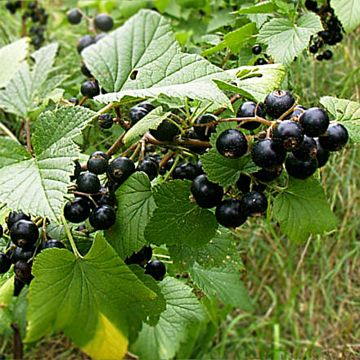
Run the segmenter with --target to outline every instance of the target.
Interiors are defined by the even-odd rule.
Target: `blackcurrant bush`
[[[67,12],[67,20],[68,20],[70,24],[76,25],[80,23],[82,19],[83,14],[82,13],[79,9],[75,8],[76,9],[72,9]]]
[[[2,253],[0,253],[0,274],[3,274],[7,272],[10,268],[12,264],[11,260],[10,259],[6,254]]]
[[[164,120],[158,127],[155,131],[153,128],[150,132],[153,137],[160,141],[172,141],[174,137],[178,135],[180,133],[180,129],[171,121],[167,120]]]
[[[13,294],[16,298],[20,293],[23,288],[24,288],[25,284],[23,281],[16,276],[14,278],[14,292]]]
[[[152,180],[158,176],[159,170],[159,166],[157,162],[149,159],[145,159],[142,163],[138,165],[137,170],[137,171],[141,171],[147,174],[150,180]]]
[[[204,174],[196,177],[193,181],[191,187],[191,191],[198,205],[203,208],[211,208],[216,206],[220,204],[224,193],[223,188],[217,184],[212,182],[208,180],[207,176]]]
[[[42,249],[57,248],[65,248],[65,245],[60,241],[55,239],[51,239],[47,241],[42,243]]]
[[[240,200],[234,199],[226,199],[219,204],[216,208],[215,214],[217,222],[225,227],[231,228],[235,228],[243,224],[247,220],[247,216],[241,207],[241,203]]]
[[[93,173],[88,171],[80,174],[76,182],[77,188],[78,191],[84,193],[89,194],[93,194],[97,193],[100,189],[101,185],[100,181],[96,174]]]
[[[238,158],[246,154],[248,147],[248,143],[246,138],[244,134],[238,130],[234,129],[229,129],[222,132],[217,139],[216,143],[216,147],[218,152],[225,157],[233,159]]]
[[[258,116],[262,118],[266,116],[264,107],[262,103],[256,104],[257,103],[251,101],[247,101],[242,104],[239,108],[237,112],[237,117],[240,118],[246,118]],[[243,124],[241,124],[241,127],[248,130],[254,130],[260,126],[261,125],[259,122],[253,121],[251,122],[247,122]]]
[[[6,223],[9,230],[11,230],[12,225],[18,221],[21,220],[31,220],[30,216],[21,212],[11,211],[13,212],[10,212],[6,220]]]
[[[32,268],[32,264],[28,262],[23,260],[18,260],[14,265],[14,272],[17,278],[18,278],[24,282],[24,283],[29,284],[33,276],[32,276],[31,272]]]
[[[268,94],[265,100],[266,113],[273,118],[278,118],[285,113],[294,105],[295,101],[294,97],[292,96],[290,92],[282,90],[276,90],[269,94]]]
[[[114,209],[110,206],[108,205],[101,205],[93,210],[93,211],[90,215],[89,220],[90,224],[97,230],[102,230],[109,229],[115,223],[116,219],[116,213]]]
[[[275,166],[275,167],[268,169],[263,168],[252,174],[257,180],[264,182],[270,182],[278,178],[282,173],[283,167],[281,166]]]
[[[315,137],[319,136],[325,132],[329,125],[329,119],[328,115],[325,110],[317,107],[314,107],[307,110],[300,116],[299,121],[304,130],[304,134],[311,137]]]
[[[210,126],[194,126],[194,131],[198,139],[203,140],[209,140],[210,137],[213,132],[215,132],[215,126],[214,124]],[[207,124],[212,123],[217,121],[217,117],[215,115],[211,114],[203,114],[196,119],[195,123],[196,125]]]
[[[115,182],[120,184],[124,182],[127,178],[135,172],[135,166],[133,161],[126,157],[119,157],[115,159],[109,164],[109,165],[107,173],[108,177]]]
[[[133,107],[132,107],[129,112],[129,117],[131,124],[132,125],[136,124],[136,123],[148,114],[148,111],[144,108],[137,105]]]
[[[39,235],[39,231],[36,225],[32,221],[26,220],[19,220],[11,226],[10,235],[11,239],[14,244],[22,248],[27,249],[31,249],[37,240]]]
[[[194,180],[197,175],[197,166],[191,163],[184,163],[175,167],[172,174],[173,179],[178,179],[183,180],[187,179],[190,180]]]
[[[283,120],[276,125],[272,132],[272,139],[274,143],[282,147],[287,151],[291,151],[296,149],[300,147],[303,141],[304,136],[302,127],[299,123],[291,120]]]
[[[90,207],[89,202],[84,198],[78,197],[73,200],[74,201],[68,202],[67,202],[64,208],[64,215],[67,220],[73,223],[80,223],[84,221],[89,217],[90,213]]]
[[[295,178],[300,179],[305,179],[309,177],[315,173],[318,167],[318,163],[316,158],[313,158],[309,160],[305,161],[298,160],[293,154],[289,154],[287,158],[285,163],[285,167],[289,175]]]
[[[257,44],[253,46],[252,49],[252,53],[255,55],[259,55],[262,51],[262,47],[259,45]]]
[[[263,213],[267,210],[268,202],[266,197],[263,193],[255,191],[251,191],[243,195],[241,199],[240,198],[241,205],[240,205],[243,211],[249,216],[253,216],[258,215]]]
[[[107,154],[101,151],[94,151],[90,156],[87,163],[87,168],[90,172],[98,175],[106,172],[108,167],[108,159],[109,161]]]
[[[310,0],[306,0],[305,3],[306,10],[307,9],[311,11],[316,12],[318,11],[318,5],[316,1]]]
[[[250,191],[251,179],[251,177],[243,173],[241,173],[238,180],[237,179],[236,185],[239,191],[243,192],[241,193],[246,193]]]
[[[96,28],[96,29],[107,32],[108,31],[109,31],[113,28],[114,24],[114,22],[111,16],[107,15],[109,14],[102,13],[95,16],[94,20],[94,24]]]
[[[158,260],[152,260],[147,263],[145,270],[145,274],[147,274],[153,277],[155,280],[160,281],[163,279],[166,273],[166,267],[164,263]]]
[[[95,80],[87,80],[89,81],[85,81],[81,86],[81,94],[89,98],[92,98],[100,94],[100,90],[98,84]]]
[[[330,156],[330,152],[322,147],[319,141],[319,139],[315,139],[317,147],[316,156],[318,163],[318,167],[320,168],[324,166],[327,162]]]
[[[85,64],[82,64],[81,67],[81,71],[84,76],[89,78],[93,77],[89,69],[87,68]]]
[[[99,116],[98,118],[99,126],[104,129],[109,129],[111,128],[113,124],[113,120],[112,115],[108,113],[105,113],[100,115]]]
[[[266,59],[262,58],[258,58],[255,62],[254,65],[257,66],[267,65],[268,63]]]
[[[297,149],[293,151],[293,155],[299,160],[306,161],[316,157],[317,149],[317,145],[315,140],[311,137],[305,135],[302,143],[300,147]]]
[[[86,48],[89,46],[93,45],[95,42],[95,40],[93,36],[88,35],[84,35],[79,41],[77,45],[77,49],[78,53],[80,53]]]
[[[125,259],[125,263],[129,265],[132,264],[137,264],[143,267],[151,260],[152,254],[152,250],[151,246],[144,246],[141,250],[135,253],[134,253],[129,257]]]
[[[251,152],[252,158],[255,164],[261,167],[266,168],[272,168],[276,166],[282,165],[285,160],[286,155],[286,151],[282,148],[278,146],[270,139],[264,139],[255,143],[253,147]]]
[[[342,149],[346,144],[348,141],[349,137],[347,129],[341,124],[331,124],[328,128],[325,134],[319,137],[319,141],[321,145],[325,150],[332,151],[338,151]]]

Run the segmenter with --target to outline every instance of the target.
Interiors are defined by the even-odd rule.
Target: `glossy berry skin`
[[[65,245],[60,241],[55,239],[51,239],[47,241],[42,243],[42,249],[59,248],[65,248]]]
[[[178,135],[180,132],[179,128],[172,122],[167,120],[164,120],[158,127],[156,130],[150,130],[150,134],[158,140],[161,141],[172,141],[174,137]]]
[[[194,126],[194,131],[198,139],[203,140],[209,140],[212,133],[215,132],[215,125],[211,125],[210,127],[204,126]],[[211,114],[203,114],[196,119],[195,124],[199,125],[200,124],[206,124],[217,121],[217,117],[215,115]]]
[[[298,160],[305,161],[309,160],[316,157],[317,149],[317,145],[315,140],[311,137],[305,135],[302,143],[300,147],[297,149],[293,151],[293,154]]]
[[[83,83],[80,90],[82,95],[88,97],[88,98],[92,98],[100,94],[100,89],[97,82],[93,80],[88,80]]]
[[[243,193],[246,193],[250,191],[251,179],[248,175],[241,173],[239,178],[236,184],[238,190]]]
[[[191,192],[195,199],[198,205],[203,208],[211,208],[216,206],[220,204],[224,193],[223,188],[217,184],[209,181],[206,175],[204,174],[196,177],[193,181],[191,187]]]
[[[10,230],[13,224],[20,220],[31,220],[30,216],[21,212],[11,211],[13,212],[10,212],[6,220],[6,223],[9,230]]]
[[[188,180],[193,180],[196,178],[197,174],[197,166],[191,163],[184,163],[175,167],[172,174],[173,179]]]
[[[158,163],[154,161],[149,159],[145,159],[142,163],[138,165],[137,170],[137,171],[141,171],[145,173],[146,173],[150,180],[152,180],[158,176],[159,171],[159,167]]]
[[[302,127],[297,122],[290,120],[284,120],[277,124],[277,126],[273,130],[272,134],[272,138],[273,142],[283,148],[287,151],[291,151],[296,149],[300,147],[303,141],[304,136]]]
[[[64,208],[64,215],[66,219],[67,220],[73,223],[80,223],[84,221],[89,217],[90,213],[90,207],[88,202],[86,198],[77,197],[71,202],[67,202]]]
[[[330,60],[333,56],[333,54],[331,50],[325,50],[322,55],[324,60]]]
[[[222,132],[217,139],[216,143],[216,147],[218,152],[225,157],[233,159],[238,158],[246,154],[248,147],[248,143],[246,138],[244,134],[239,131],[235,129],[229,129]]]
[[[254,144],[251,152],[252,158],[255,164],[263,168],[272,168],[276,166],[282,165],[285,160],[286,155],[286,151],[278,146],[270,139],[263,139]]]
[[[113,119],[111,114],[107,113],[99,115],[98,120],[99,126],[103,129],[110,129],[113,125]]]
[[[75,97],[72,97],[67,100],[75,106],[79,104],[79,100]]]
[[[131,108],[129,112],[129,118],[132,126],[133,125],[135,124],[149,113],[148,112],[145,108],[139,106],[135,106]]]
[[[322,147],[319,141],[319,139],[315,139],[317,147],[316,158],[318,162],[318,168],[320,168],[324,166],[327,162],[330,156],[330,152]]]
[[[349,139],[349,137],[347,129],[341,124],[331,124],[328,128],[325,134],[319,137],[319,141],[321,145],[325,150],[332,151],[339,151],[345,146]]]
[[[166,273],[166,267],[164,263],[158,260],[151,260],[153,261],[149,261],[145,269],[145,274],[152,276],[155,280],[160,281],[163,279]]]
[[[75,8],[76,9],[72,9],[67,12],[67,19],[70,24],[76,25],[80,23],[82,19],[82,13],[79,9]]]
[[[112,207],[114,207],[117,205],[117,201],[116,197],[114,193],[110,192],[105,188],[102,188],[105,190],[100,189],[100,195],[97,195],[93,196],[94,199],[99,206],[102,205],[108,205]]]
[[[245,101],[239,108],[237,112],[237,117],[240,118],[244,118],[255,117],[256,115],[263,118],[266,114],[265,115],[265,110],[263,104],[256,104],[255,102],[249,101]],[[253,121],[255,122],[249,122],[242,124],[241,125],[242,128],[249,130],[254,130],[260,126],[261,124],[257,122]]]
[[[84,35],[79,41],[77,45],[77,49],[78,53],[81,53],[85,48],[94,44],[95,42],[95,40],[93,36],[88,35]]]
[[[31,280],[33,277],[31,273],[32,265],[32,264],[27,262],[23,260],[18,260],[14,265],[14,272],[17,278],[18,278],[24,282],[24,283],[29,284]]]
[[[281,166],[275,166],[274,168],[268,169],[263,168],[252,174],[257,180],[264,182],[270,182],[278,178],[282,173],[283,167]]]
[[[135,172],[135,166],[133,161],[126,157],[119,157],[115,159],[109,164],[109,165],[107,173],[108,177],[115,182],[119,183],[123,183],[127,178]]]
[[[86,66],[87,65],[83,64],[81,65],[81,69],[80,69],[82,73],[84,76],[89,78],[93,77],[90,71]]]
[[[306,10],[307,9],[311,11],[316,12],[318,11],[318,5],[316,1],[310,0],[306,0],[305,3]]]
[[[151,260],[152,254],[152,250],[151,246],[144,246],[141,250],[135,253],[134,253],[129,257],[125,259],[125,263],[129,265],[132,264],[137,264],[143,267]]]
[[[273,118],[278,118],[290,109],[294,105],[295,101],[293,97],[290,92],[282,90],[276,90],[266,96],[265,101],[265,105],[267,114]]]
[[[257,44],[258,45],[254,45],[252,48],[252,52],[254,55],[258,55],[262,52],[262,48],[261,46]]]
[[[106,172],[108,167],[108,157],[105,152],[100,151],[96,151],[91,154],[89,159],[87,163],[87,167],[88,171],[97,175],[102,174]]]
[[[114,209],[110,206],[108,205],[102,205],[92,210],[94,211],[90,214],[89,221],[93,228],[97,230],[102,230],[109,229],[115,223],[116,219],[116,213]]]
[[[317,53],[318,51],[318,47],[315,45],[313,44],[309,46],[309,52],[313,54]]]
[[[13,294],[16,298],[20,293],[23,288],[24,288],[25,284],[25,283],[16,276],[14,278],[14,292]]]
[[[245,213],[249,216],[255,216],[263,213],[267,211],[268,202],[266,197],[263,193],[255,191],[251,191],[242,196],[240,200],[241,204],[241,207]]]
[[[94,194],[98,192],[99,192],[101,185],[100,181],[96,174],[93,173],[88,171],[80,174],[76,182],[78,192],[80,192],[88,194]]]
[[[10,259],[12,263],[15,263],[20,260],[28,261],[34,254],[35,249],[35,245],[32,247],[28,249],[24,249],[15,245],[12,241],[10,241],[7,247],[7,249],[6,256]]]
[[[289,115],[287,119],[294,120],[298,120],[301,115],[303,114],[306,109],[306,108],[300,105],[296,105],[292,113]]]
[[[141,108],[143,108],[148,112],[150,112],[156,108],[150,103],[146,101],[142,101],[144,102],[139,103],[137,106]]]
[[[114,24],[112,17],[107,14],[102,13],[95,16],[94,20],[94,24],[96,28],[97,29],[105,32],[109,31],[113,28]]]
[[[268,63],[266,59],[262,58],[258,58],[255,62],[254,65],[257,66],[267,65]]]
[[[241,203],[240,200],[234,199],[226,199],[219,204],[216,208],[215,215],[217,220],[219,224],[225,227],[231,228],[235,228],[241,225],[246,221],[247,217],[245,213],[241,207]]]
[[[26,220],[19,220],[11,227],[10,234],[11,239],[14,244],[24,249],[31,249],[37,240],[39,235],[39,231],[36,225],[32,221]]]
[[[324,59],[322,54],[320,54],[316,56],[316,60],[321,61]]]
[[[304,130],[304,134],[311,137],[317,137],[324,133],[327,129],[329,125],[329,118],[325,110],[317,107],[314,107],[307,110],[300,116],[299,121]]]
[[[6,254],[2,253],[0,253],[0,274],[3,274],[7,272],[10,268],[12,264],[11,260],[9,258]]]
[[[308,160],[309,161],[302,161],[295,158],[291,153],[287,158],[285,163],[285,167],[289,175],[295,178],[300,179],[305,179],[309,177],[315,173],[318,167],[318,163],[316,158]]]

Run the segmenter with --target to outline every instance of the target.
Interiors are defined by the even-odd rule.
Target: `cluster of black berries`
[[[65,247],[63,243],[54,239],[40,240],[38,226],[32,221],[30,216],[21,212],[10,212],[6,220],[6,226],[7,228],[5,232],[10,238],[10,240],[4,252],[0,253],[0,273],[2,274],[7,272],[13,263],[15,276],[14,281],[14,296],[18,296],[20,292],[25,285],[30,283],[33,277],[31,272],[33,259],[40,252],[45,249],[52,248],[63,248]],[[0,237],[4,236],[4,229],[0,224]]]
[[[256,66],[269,64],[269,62],[265,59],[269,57],[268,56],[267,54],[264,54],[264,57],[258,57],[254,64]],[[262,49],[261,45],[257,44],[252,47],[252,53],[255,55],[259,55],[262,53]]]
[[[321,7],[319,7],[316,1],[308,0],[304,3],[307,9],[316,13],[320,16],[324,29],[323,31],[318,32],[317,36],[312,38],[312,43],[309,47],[309,52],[313,54],[317,54],[321,48],[325,45],[333,46],[341,42],[343,38],[343,29],[341,24],[337,17],[334,14],[334,10],[330,7],[329,3]],[[334,53],[328,49],[319,54],[315,58],[320,61],[325,60],[330,60]]]

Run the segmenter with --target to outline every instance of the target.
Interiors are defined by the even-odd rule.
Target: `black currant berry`
[[[325,50],[322,55],[324,60],[330,60],[332,58],[333,54],[331,50]]]
[[[300,105],[296,105],[294,108],[293,112],[287,117],[287,119],[294,120],[298,120],[299,118],[303,113],[306,109],[306,108]]]
[[[75,97],[70,97],[68,101],[73,104],[74,104],[74,106],[78,105],[79,104],[79,100]]]
[[[77,197],[72,201],[71,202],[67,202],[64,208],[64,215],[67,220],[73,223],[80,223],[84,221],[89,217],[90,213],[90,206],[86,198]]]
[[[120,184],[124,182],[127,178],[135,172],[135,166],[133,161],[126,157],[119,157],[115,159],[109,164],[109,165],[107,173],[108,177],[115,182],[119,183]]]
[[[107,34],[103,33],[99,33],[101,34],[97,34],[95,37],[95,41],[96,43],[99,42],[99,41],[107,36]]]
[[[84,76],[89,78],[93,77],[90,71],[86,66],[87,65],[83,64],[81,65],[81,69],[80,69],[82,73]]]
[[[80,23],[82,19],[83,14],[82,13],[79,9],[75,8],[76,9],[72,9],[67,12],[67,19],[70,24],[76,25]]]
[[[218,152],[225,157],[233,159],[238,158],[246,154],[248,147],[248,143],[245,135],[238,130],[234,129],[229,129],[222,132],[217,139],[216,143],[216,147]]]
[[[136,124],[136,123],[148,114],[148,111],[144,108],[137,105],[133,107],[132,107],[129,112],[129,117],[131,124],[132,125]]]
[[[35,249],[35,246],[31,247],[33,248],[25,249],[21,248],[17,246],[11,241],[10,241],[7,247],[7,249],[6,256],[10,259],[12,263],[15,263],[20,260],[28,261],[29,259],[33,257]]]
[[[259,45],[257,44],[253,46],[252,49],[252,53],[255,55],[259,55],[262,51],[262,47]]]
[[[10,259],[6,254],[2,253],[0,253],[0,274],[3,274],[7,272],[10,268],[12,264],[11,260]]]
[[[203,140],[209,140],[212,133],[215,132],[215,126],[214,124],[210,126],[194,126],[194,131],[198,139]],[[217,121],[217,117],[215,115],[211,114],[203,114],[196,119],[195,123],[196,125],[207,124]]]
[[[265,115],[265,110],[263,104],[255,104],[257,103],[251,101],[247,101],[242,104],[239,108],[237,112],[237,117],[240,118],[248,118],[258,116],[264,118],[266,114]],[[259,122],[253,121],[251,122],[247,122],[241,125],[242,128],[249,130],[254,130],[260,126],[261,125]]]
[[[156,130],[150,130],[151,135],[160,141],[172,141],[174,137],[180,133],[180,129],[171,121],[167,120],[164,120],[158,127]]]
[[[18,278],[24,282],[24,283],[29,284],[31,280],[33,277],[31,273],[32,268],[32,264],[23,260],[18,260],[14,265],[14,272],[17,278]]]
[[[310,0],[306,0],[305,3],[306,10],[307,9],[311,11],[316,12],[318,11],[318,5],[316,1]]]
[[[305,161],[309,160],[316,157],[317,149],[317,145],[315,140],[311,137],[305,135],[302,143],[300,147],[297,149],[293,151],[293,154],[298,160]]]
[[[115,194],[109,191],[110,190],[106,188],[102,188],[99,193],[101,194],[93,196],[94,199],[98,205],[108,205],[112,207],[115,207],[117,204],[117,200]]]
[[[282,147],[287,151],[291,151],[296,149],[300,147],[303,141],[304,136],[302,127],[299,123],[291,120],[284,120],[279,123],[275,127],[272,132],[272,139],[274,143]]]
[[[203,208],[211,208],[216,206],[220,204],[224,193],[223,188],[217,184],[209,181],[206,175],[204,174],[196,177],[193,181],[191,187],[191,191],[198,205]]]
[[[315,139],[317,147],[316,156],[318,163],[318,168],[320,168],[324,166],[327,162],[330,156],[330,152],[322,147],[319,141],[319,139]]]
[[[252,174],[257,180],[264,182],[270,182],[278,178],[282,173],[283,166],[276,166],[275,167],[268,169],[263,168]]]
[[[324,59],[322,54],[318,54],[320,55],[317,55],[316,60],[321,61]]]
[[[143,108],[149,112],[150,112],[155,109],[154,105],[153,105],[150,103],[146,101],[144,101],[140,103],[136,106]]]
[[[112,17],[107,14],[103,13],[95,16],[94,20],[94,24],[96,28],[96,29],[107,32],[108,31],[109,31],[113,28],[114,24]]]
[[[164,263],[158,260],[152,260],[147,263],[145,270],[145,274],[147,274],[153,277],[155,280],[160,281],[163,279],[166,273],[166,267]]]
[[[314,44],[313,44],[309,46],[309,52],[313,54],[314,54],[318,52],[318,47]]]
[[[90,224],[97,230],[102,230],[109,229],[115,223],[116,219],[116,213],[114,209],[110,206],[108,205],[101,205],[93,210],[93,211],[90,215],[89,220]]]
[[[32,221],[26,220],[19,220],[11,226],[10,235],[11,239],[14,244],[24,249],[31,249],[37,240],[39,235],[39,231],[36,225]]]
[[[81,94],[89,98],[92,98],[100,94],[100,89],[97,82],[93,80],[87,80],[89,81],[85,81],[81,86]]]
[[[289,175],[295,178],[300,179],[305,179],[309,177],[315,173],[318,167],[318,163],[316,158],[311,159],[307,161],[302,161],[297,159],[294,155],[290,154],[289,154],[286,160],[285,165],[287,171]]]
[[[9,230],[11,230],[12,225],[18,221],[21,220],[28,220],[30,221],[31,219],[29,215],[25,214],[22,212],[17,212],[14,211],[10,212],[6,220],[6,223]]]
[[[95,42],[95,40],[93,36],[88,35],[84,35],[79,41],[77,45],[77,49],[78,53],[80,53],[86,48],[89,46],[93,45]]]
[[[247,217],[245,213],[241,207],[241,203],[240,200],[234,199],[226,199],[219,204],[216,208],[215,214],[217,222],[225,227],[231,228],[235,228],[241,225],[246,221]]]
[[[253,147],[251,152],[252,158],[255,164],[261,167],[266,168],[272,168],[276,166],[282,165],[285,160],[286,154],[285,150],[277,145],[270,139],[264,139],[255,143]]]
[[[191,163],[184,163],[175,167],[172,174],[173,179],[178,179],[183,180],[187,179],[188,180],[194,180],[197,175],[197,166]]]
[[[159,166],[157,162],[149,159],[145,159],[142,163],[138,165],[137,170],[137,171],[141,171],[147,174],[150,180],[152,180],[158,176],[159,170]]]
[[[87,168],[90,172],[98,175],[106,172],[108,167],[108,157],[105,152],[100,151],[96,151],[91,154],[89,159],[87,163]]]
[[[100,114],[98,118],[99,126],[104,129],[109,129],[112,127],[113,123],[113,119],[111,114],[107,113],[103,114]]]
[[[152,250],[151,246],[144,246],[141,250],[135,253],[134,253],[129,257],[125,259],[125,263],[129,265],[132,264],[137,264],[143,267],[151,260],[152,254]]]
[[[25,284],[25,283],[16,276],[14,278],[14,292],[13,294],[16,298],[20,293],[23,288],[24,288]]]
[[[60,241],[55,239],[51,239],[47,241],[42,243],[42,249],[57,248],[65,248],[65,245]]]
[[[325,132],[329,125],[329,118],[325,110],[317,107],[314,107],[307,110],[300,116],[299,121],[304,130],[304,134],[311,137],[315,137],[319,136]]]
[[[96,174],[93,173],[88,171],[80,174],[76,182],[77,188],[78,191],[83,193],[90,194],[94,194],[98,192],[99,192],[101,185],[100,181]]]
[[[294,105],[295,101],[293,97],[290,92],[282,90],[276,90],[269,94],[265,99],[266,113],[273,118],[278,118],[285,113]]]
[[[255,191],[251,191],[242,196],[241,200],[240,198],[241,206],[242,210],[249,216],[255,216],[263,213],[267,210],[268,202],[266,197],[263,193]]]
[[[243,173],[241,173],[239,178],[237,182],[236,181],[236,185],[239,191],[243,193],[246,193],[250,191],[251,179],[251,177]]]
[[[341,124],[331,124],[328,128],[325,134],[319,137],[319,141],[321,145],[325,150],[332,151],[338,151],[342,149],[346,144],[348,141],[349,137],[347,129]]]
[[[267,65],[268,63],[266,59],[262,58],[258,58],[255,62],[254,65],[257,66]]]

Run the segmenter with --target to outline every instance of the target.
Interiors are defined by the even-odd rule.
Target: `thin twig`
[[[235,103],[237,100],[241,98],[241,95],[240,94],[236,94],[234,95],[230,98],[230,100],[231,104]],[[227,108],[228,107],[223,107],[219,109],[214,112],[214,115],[218,115],[225,111]]]
[[[11,326],[14,332],[13,337],[13,351],[14,359],[23,359],[23,344],[20,333],[19,327],[16,323],[12,323]]]
[[[113,144],[109,149],[106,154],[109,158],[110,157],[117,152],[116,151],[120,148],[120,147],[123,143],[123,139],[126,133],[127,132],[123,132],[119,137]]]
[[[7,135],[14,140],[18,142],[18,139],[16,137],[6,125],[1,122],[0,123],[0,129]]]
[[[31,153],[32,153],[31,136],[30,124],[30,120],[26,118],[25,123],[26,141],[27,146],[27,150]]]

